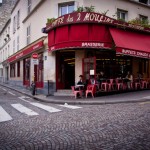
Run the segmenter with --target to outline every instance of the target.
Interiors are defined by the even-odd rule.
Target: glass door
[[[90,79],[90,75],[94,75],[95,78],[96,72],[96,57],[90,57],[88,58],[84,58],[83,61],[83,76],[86,82],[87,81]]]

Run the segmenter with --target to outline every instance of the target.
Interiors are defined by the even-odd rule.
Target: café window
[[[25,59],[25,81],[31,80],[30,79],[30,58],[26,58],[28,59]]]
[[[20,61],[18,61],[17,64],[17,77],[20,77]]]
[[[59,17],[60,16],[71,13],[75,10],[75,3],[74,2],[70,2],[68,3],[64,3],[58,4],[59,13]]]
[[[128,12],[124,10],[118,9],[117,10],[117,18],[118,20],[127,21],[127,16]]]
[[[11,64],[10,65],[10,77],[15,77],[15,63]]]
[[[37,80],[38,82],[42,82],[43,80],[43,54],[39,54],[39,58],[37,59],[39,59],[39,63],[37,67]]]

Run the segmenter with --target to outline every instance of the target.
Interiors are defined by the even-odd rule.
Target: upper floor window
[[[19,49],[19,36],[17,36],[17,52]]]
[[[144,4],[148,4],[148,1],[150,0],[139,0],[139,2]]]
[[[13,42],[13,53],[15,53],[15,39]]]
[[[59,16],[65,15],[66,14],[71,13],[75,10],[75,6],[74,2],[69,2],[71,3],[62,3],[58,5],[59,7]]]
[[[127,21],[127,13],[129,12],[119,9],[117,9],[117,19],[125,21]]]
[[[30,24],[27,28],[27,45],[30,44],[30,39],[31,33],[30,28],[31,30],[30,26]]]
[[[27,9],[28,15],[31,11],[31,0],[28,0],[27,3]]]
[[[17,28],[21,27],[20,26],[20,10],[18,10],[17,15]]]
[[[15,33],[16,29],[16,17],[14,15],[13,22],[13,33]]]
[[[148,24],[148,17],[147,16],[139,15],[139,17],[143,24]]]
[[[9,51],[10,47],[9,49],[10,46],[8,44],[8,58],[10,55],[10,49]]]
[[[0,0],[0,7],[2,5],[3,1],[4,0]]]

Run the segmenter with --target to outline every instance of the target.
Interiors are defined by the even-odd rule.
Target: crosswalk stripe
[[[2,122],[12,120],[12,118],[0,105],[0,122]]]
[[[39,103],[29,103],[35,106],[45,110],[49,112],[57,112],[62,111],[53,107],[44,105]]]
[[[65,103],[64,105],[58,105],[60,106],[72,109],[76,109],[83,108],[78,106],[69,105]]]
[[[12,106],[13,107],[19,111],[20,112],[26,114],[30,116],[39,115],[39,114],[24,106],[20,104],[11,104]]]
[[[7,92],[10,94],[15,96],[15,94],[11,92]]]

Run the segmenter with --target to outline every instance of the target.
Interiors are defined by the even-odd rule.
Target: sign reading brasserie
[[[143,30],[149,32],[150,32],[150,29],[149,28],[145,28],[139,25],[135,25],[120,21],[114,19],[98,13],[88,12],[78,12],[80,13],[75,12],[75,13],[68,14],[60,17],[58,18],[53,22],[51,24],[47,24],[46,29],[45,31],[47,32],[53,28],[59,26],[66,25],[64,24],[80,23],[98,23],[114,25],[119,26],[126,28],[131,28],[139,30]]]

